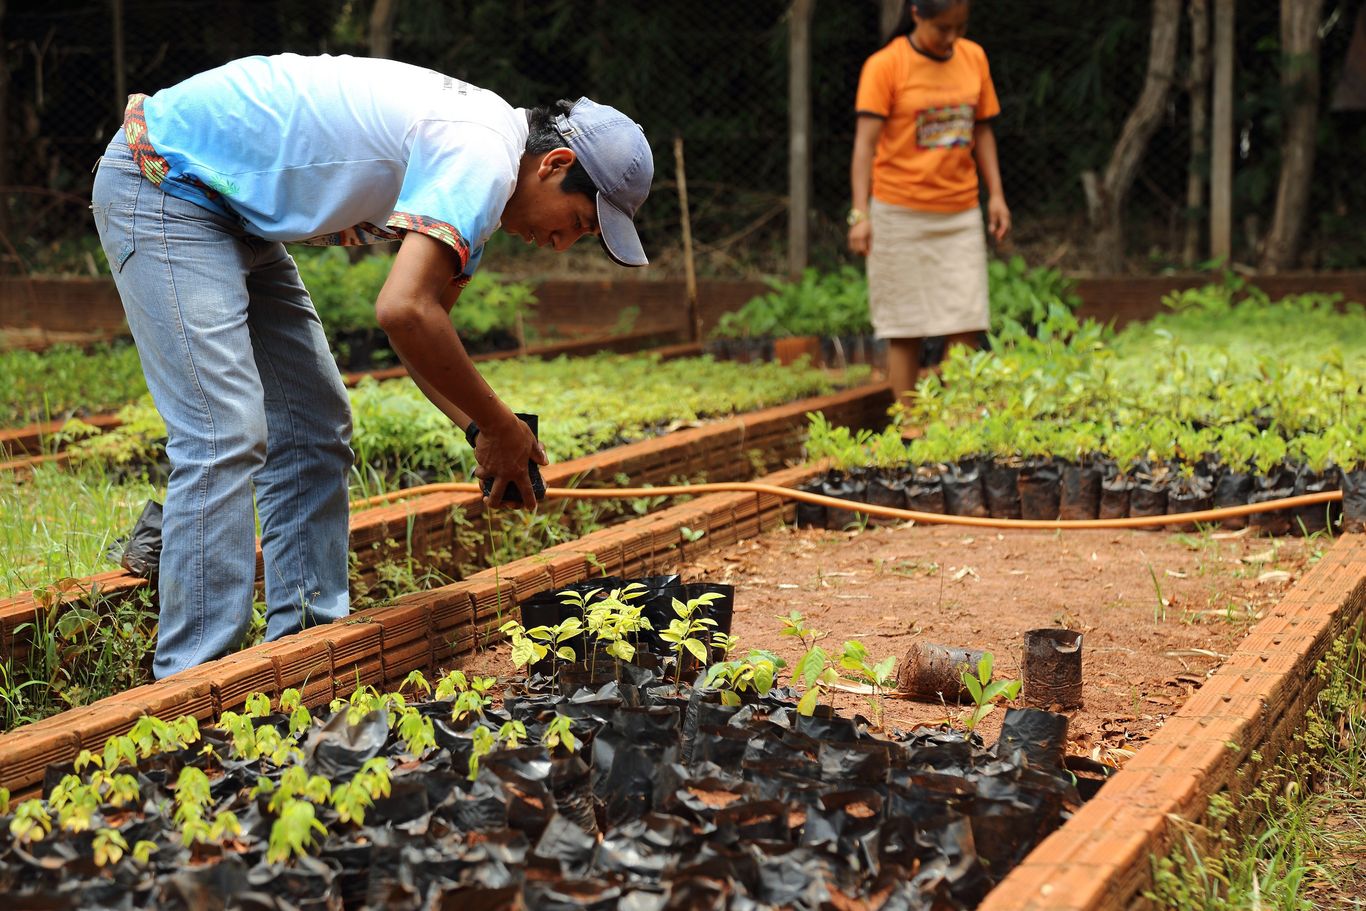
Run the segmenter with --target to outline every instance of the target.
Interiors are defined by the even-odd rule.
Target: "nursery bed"
[[[1023,635],[1028,629],[1064,627],[1083,632],[1084,707],[1071,717],[1071,752],[1119,762],[1142,742],[1191,695],[1304,570],[1313,547],[1302,540],[1186,535],[1132,531],[1002,532],[941,526],[877,528],[858,533],[784,529],[680,566],[682,574],[737,584],[734,632],[744,640],[775,651],[791,663],[801,655],[792,638],[779,636],[775,617],[799,609],[812,627],[831,632],[827,644],[835,652],[844,639],[859,639],[876,658],[903,655],[915,640],[992,651],[998,678],[1020,678]],[[945,706],[903,699],[887,700],[887,724],[892,727],[931,723],[945,717]],[[863,696],[841,693],[833,701],[842,710],[868,712]],[[983,734],[994,738],[1000,712],[983,721]]]
[[[618,474],[630,477],[633,484],[661,484],[701,474],[714,481],[747,479],[757,470],[756,459],[770,468],[799,457],[806,432],[806,413],[813,411],[823,412],[832,423],[868,427],[884,414],[890,396],[885,386],[868,385],[826,396],[812,398],[690,428],[546,467],[543,474],[551,486],[601,486],[614,484]],[[415,555],[446,551],[448,564],[438,568],[448,572],[467,555],[460,553],[455,541],[458,530],[457,516],[476,521],[482,512],[482,499],[472,494],[438,493],[354,514],[351,523],[351,549],[358,554],[362,580],[372,580],[378,563],[393,556],[390,541],[402,542]],[[0,657],[22,658],[27,652],[28,640],[14,631],[33,620],[43,608],[41,599],[28,592],[0,602]],[[146,581],[121,570],[69,582],[63,602],[99,595],[107,599],[122,598],[146,586]]]
[[[681,342],[677,333],[646,330],[611,336],[597,336],[528,347],[525,351],[512,350],[473,354],[472,359],[478,362],[506,360],[521,356],[548,359],[607,351],[618,353],[652,352],[664,359],[695,356],[701,353],[701,344]],[[35,465],[53,462],[64,464],[68,458],[61,452],[65,444],[53,444],[48,440],[62,429],[66,420],[53,420],[0,430],[0,469],[22,472]],[[343,373],[343,383],[351,388],[367,377],[379,381],[401,378],[408,375],[406,368],[399,366]],[[82,417],[82,421],[104,431],[113,430],[122,423],[113,412]],[[45,445],[58,451],[44,454]]]
[[[363,683],[394,687],[412,668],[477,667],[489,654],[470,656],[497,639],[496,629],[528,597],[606,572],[627,577],[683,566],[724,578],[728,562],[742,591],[735,631],[751,620],[742,595],[763,581],[739,579],[741,568],[752,570],[747,541],[791,522],[794,507],[767,495],[717,494],[549,549],[539,556],[488,570],[471,579],[288,638],[0,737],[0,783],[21,794],[33,792],[48,762],[70,761],[82,747],[94,749],[148,711],[168,718],[185,711],[207,721],[240,704],[253,689],[276,695],[288,686],[301,687],[309,705],[318,705]],[[1210,796],[1224,790],[1236,799],[1251,786],[1264,758],[1285,749],[1316,689],[1311,669],[1335,636],[1360,617],[1366,594],[1366,538],[1349,534],[1332,545],[1279,600],[1211,678],[1074,818],[1037,848],[982,904],[991,910],[1130,908],[1148,880],[1148,854],[1164,850],[1171,812],[1197,820]],[[1180,564],[1180,552],[1159,549],[1166,535],[1109,535],[1113,553],[1134,549],[1186,566],[1187,580],[1172,578],[1168,624],[1179,624],[1172,611],[1197,591],[1184,585],[1199,564]],[[954,547],[967,547],[948,529],[898,528],[868,534],[869,542],[910,533]],[[800,486],[814,471],[798,467],[767,478],[773,483]],[[802,531],[768,538],[776,541],[841,540],[831,533]],[[803,559],[808,580],[820,564],[827,581],[842,579],[823,557]],[[1286,563],[1296,575],[1309,561],[1282,551]],[[1044,535],[1036,541],[1056,547],[1066,536]],[[836,637],[870,632],[844,627]],[[939,610],[932,617],[936,633],[944,621]],[[1220,539],[1251,548],[1265,543]],[[971,564],[981,579],[987,561]]]

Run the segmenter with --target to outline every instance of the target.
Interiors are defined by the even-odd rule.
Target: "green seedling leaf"
[[[964,685],[972,697],[975,703],[982,703],[984,692],[981,683],[969,671],[964,671],[961,678]]]

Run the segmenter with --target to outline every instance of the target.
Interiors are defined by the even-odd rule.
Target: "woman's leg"
[[[102,157],[92,196],[92,209],[155,404],[166,422],[171,469],[164,514],[159,579],[160,618],[154,672],[160,679],[236,649],[249,626],[255,570],[251,477],[266,461],[266,422],[263,395],[248,335],[246,275],[249,251],[240,228],[234,222],[162,192],[141,177],[121,137],[116,137]]]
[[[251,345],[264,389],[268,436],[266,465],[256,476],[256,492],[261,521],[267,609],[267,640],[274,640],[308,626],[345,617],[349,609],[348,575],[349,519],[347,480],[352,460],[350,403],[309,295],[300,280],[295,263],[280,244],[253,239],[256,256],[248,282]]]
[[[946,337],[944,347],[945,356],[955,347],[964,347],[970,350],[976,350],[980,345],[981,331],[968,331],[970,332],[955,333]]]
[[[920,372],[922,338],[893,338],[888,340],[887,362],[888,366],[888,378],[896,403],[909,404],[908,397],[914,391]]]

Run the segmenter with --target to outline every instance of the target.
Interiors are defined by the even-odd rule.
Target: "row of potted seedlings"
[[[1342,501],[1227,517],[1220,523],[1227,528],[1251,527],[1261,533],[1308,535],[1327,530],[1361,530],[1366,521],[1366,471],[1342,471],[1332,466],[1320,472],[1286,461],[1263,473],[1232,469],[1207,459],[1192,464],[1142,462],[1130,471],[1121,471],[1113,460],[1101,458],[1080,462],[1057,458],[1034,458],[1020,460],[966,459],[951,464],[911,465],[895,468],[833,469],[802,486],[802,490],[853,501],[938,514],[1006,519],[1081,520],[1172,515],[1276,500],[1303,494],[1342,490]],[[855,511],[802,503],[797,508],[798,525],[840,529],[858,521]]]
[[[0,891],[23,907],[196,908],[229,905],[278,908],[629,908],[823,908],[876,899],[879,907],[971,907],[1082,801],[1064,762],[1067,717],[1034,709],[1009,709],[999,741],[988,748],[978,735],[948,727],[877,731],[862,716],[842,717],[776,681],[782,660],[757,650],[740,658],[728,629],[734,589],[667,576],[625,582],[605,578],[531,601],[523,621],[507,626],[514,662],[530,670],[507,684],[495,705],[495,680],[452,671],[433,683],[413,672],[397,693],[363,687],[314,716],[290,690],[276,704],[258,694],[205,730],[190,719],[141,719],[130,733],[49,772],[42,798],[0,807]]]

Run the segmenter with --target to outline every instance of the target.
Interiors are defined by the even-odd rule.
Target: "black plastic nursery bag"
[[[1062,466],[1060,474],[1059,518],[1066,520],[1089,520],[1099,517],[1102,473],[1098,468],[1090,465],[1069,463]]]
[[[528,468],[533,494],[538,501],[545,497],[546,487],[538,463],[528,460]],[[513,483],[504,488],[503,503],[516,505],[525,503],[520,490]],[[528,425],[534,436],[538,436],[538,416],[534,414],[516,413],[514,415]],[[465,431],[466,438],[471,448],[475,447],[479,429],[472,421]],[[493,483],[493,479],[479,479],[484,496],[490,496]]]
[[[148,500],[124,545],[122,553],[118,559],[121,566],[133,575],[150,580],[157,576],[163,539],[162,534],[163,506],[155,500]]]
[[[1366,531],[1366,467],[1350,471],[1343,471],[1342,476],[1343,499],[1342,504],[1343,513],[1342,532],[1359,533]]]
[[[1060,517],[1060,471],[1057,463],[1051,459],[1029,460],[1020,470],[1017,485],[1019,494],[1021,517],[1025,519],[1051,521]]]
[[[942,476],[943,493],[946,513],[950,515],[985,518],[989,516],[982,481],[982,473],[978,463],[972,460],[966,460],[960,463],[948,466]]]
[[[1018,485],[1020,472],[1018,467],[1001,463],[989,462],[983,470],[983,486],[987,508],[991,517],[999,519],[1021,519],[1021,503]]]

